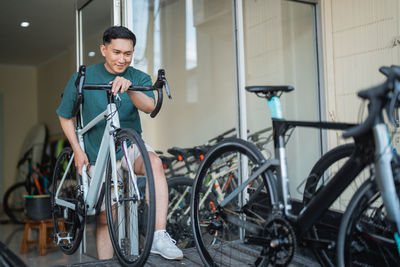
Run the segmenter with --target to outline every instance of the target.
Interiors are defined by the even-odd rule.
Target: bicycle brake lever
[[[165,87],[167,95],[169,99],[173,99],[172,98],[169,87],[168,83],[165,77],[164,76],[163,80]]]

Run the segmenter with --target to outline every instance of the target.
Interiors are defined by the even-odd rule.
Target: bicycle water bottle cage
[[[255,93],[257,96],[265,98],[270,99],[274,96],[278,95],[278,93],[280,93],[279,96],[283,93],[290,92],[294,90],[294,87],[292,86],[246,86],[245,89],[249,92]]]

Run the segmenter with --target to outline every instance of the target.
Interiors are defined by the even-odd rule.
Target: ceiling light
[[[30,23],[25,21],[23,22],[21,22],[20,25],[22,27],[29,27]]]
[[[95,52],[92,51],[88,53],[89,58],[90,57],[94,57],[95,56]]]

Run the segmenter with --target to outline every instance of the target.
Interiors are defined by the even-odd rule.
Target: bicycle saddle
[[[181,148],[175,147],[168,149],[167,152],[173,155],[178,158],[179,156],[184,157],[181,159],[179,160],[182,160],[184,158],[187,158],[189,156],[188,153],[189,152],[188,149]]]
[[[249,92],[258,93],[262,93],[266,94],[268,93],[285,92],[289,92],[294,90],[294,87],[292,86],[246,86],[245,89]]]

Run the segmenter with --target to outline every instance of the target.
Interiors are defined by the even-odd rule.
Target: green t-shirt
[[[107,103],[106,91],[100,90],[83,90],[83,105],[82,109],[83,125],[85,125],[106,109]],[[129,128],[133,129],[140,134],[142,132],[140,119],[137,108],[133,104],[127,93],[119,94],[121,101],[118,111],[120,119],[121,128]],[[91,164],[95,164],[101,141],[107,121],[103,120],[96,125],[84,135],[85,151]],[[75,81],[78,75],[76,72],[70,79],[65,89],[60,105],[56,111],[59,116],[68,119],[72,118],[71,115],[75,101],[77,92],[75,85]],[[113,81],[117,75],[109,73],[105,68],[104,63],[100,63],[86,67],[86,74],[85,83],[99,83],[104,84]],[[132,85],[141,86],[151,86],[152,82],[149,75],[132,67],[128,67],[124,73],[118,75],[123,77],[131,81]],[[153,91],[143,92],[154,99]]]

